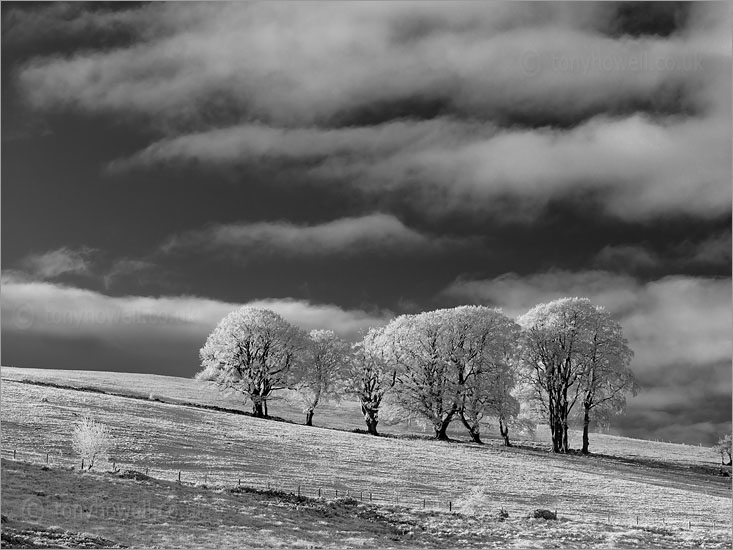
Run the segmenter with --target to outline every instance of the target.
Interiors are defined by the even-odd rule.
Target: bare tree
[[[200,351],[202,370],[195,377],[200,380],[211,381],[223,388],[234,390],[247,396],[253,402],[253,414],[258,417],[268,416],[267,401],[274,391],[290,387],[294,384],[297,371],[296,367],[302,356],[306,343],[305,334],[272,311],[244,306],[224,317],[210,335]]]
[[[305,424],[311,427],[315,409],[322,401],[339,399],[339,387],[345,366],[349,359],[349,345],[331,330],[313,330],[308,334],[307,352],[302,365],[296,389],[303,403],[306,416]]]

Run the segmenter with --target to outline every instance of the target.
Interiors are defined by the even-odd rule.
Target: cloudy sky
[[[3,365],[161,373],[189,377],[199,369],[197,351],[219,318],[243,303],[271,308],[303,328],[330,327],[350,339],[398,314],[469,303],[493,305],[517,316],[539,302],[565,296],[586,296],[608,308],[621,323],[635,355],[633,367],[644,389],[614,426],[622,435],[709,444],[731,428],[731,41],[729,5],[720,3],[342,3],[207,3],[2,3],[2,357]]]

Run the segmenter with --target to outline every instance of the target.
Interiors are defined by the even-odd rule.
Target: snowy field
[[[164,480],[176,481],[180,470],[183,484],[233,487],[240,484],[259,488],[274,487],[312,497],[336,498],[348,495],[366,503],[384,504],[405,506],[420,514],[425,509],[443,512],[459,510],[492,514],[502,507],[514,518],[524,517],[535,508],[550,508],[574,525],[585,521],[631,529],[646,527],[673,533],[670,545],[684,545],[688,537],[715,545],[722,537],[730,547],[731,496],[729,479],[680,467],[670,469],[623,463],[603,457],[557,456],[529,449],[506,449],[493,440],[483,446],[412,439],[377,438],[365,435],[280,422],[159,402],[20,383],[9,378],[30,377],[26,370],[3,369],[2,400],[2,457],[30,460],[51,466],[68,467],[77,462],[70,448],[70,433],[75,420],[88,413],[109,426],[116,442],[112,457],[118,467],[134,469]],[[648,456],[660,461],[669,457],[681,463],[716,465],[716,455],[708,448],[654,443],[595,435],[592,441],[599,452],[610,454],[623,449],[627,456]],[[185,401],[207,401],[217,397],[215,390],[210,396],[193,381],[179,379],[165,391],[167,377],[109,375],[109,390],[152,393]],[[72,379],[81,386],[103,385],[103,375],[92,373],[96,379],[77,373]],[[10,477],[3,475],[3,510],[13,510],[7,491]],[[329,425],[335,412],[326,411],[320,421]],[[58,370],[53,381],[59,383],[63,374]],[[482,493],[466,500],[477,487]],[[101,464],[98,470],[109,470],[110,464]]]

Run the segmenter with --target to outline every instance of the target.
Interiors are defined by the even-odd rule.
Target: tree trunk
[[[261,401],[253,401],[253,415],[256,417],[261,418],[265,417],[265,415],[263,407],[263,402]]]
[[[508,425],[503,424],[502,420],[500,418],[499,423],[499,429],[500,433],[504,439],[504,444],[507,448],[512,446],[509,439],[508,435],[509,431]]]
[[[312,426],[312,421],[314,413],[314,409],[310,409],[306,411],[306,418],[305,425],[308,426]]]
[[[378,435],[377,429],[378,419],[378,410],[367,407],[362,404],[361,408],[364,416],[367,427],[368,433],[372,435]]]
[[[472,439],[472,441],[478,444],[483,444],[483,443],[480,437],[480,428],[477,424],[475,427],[470,423],[468,421],[463,413],[460,413],[460,417],[462,422],[468,431]]]
[[[564,452],[563,441],[563,424],[557,417],[551,426],[552,439],[553,447],[553,452],[558,453]]]
[[[454,414],[450,414],[448,417],[443,420],[437,425],[434,426],[435,432],[435,439],[440,440],[448,440],[447,430]]]
[[[584,405],[583,433],[582,444],[582,454],[589,455],[589,424],[590,420],[589,415],[590,407]]]

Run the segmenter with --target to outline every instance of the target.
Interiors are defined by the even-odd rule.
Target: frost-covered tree
[[[357,396],[360,402],[363,416],[369,433],[378,436],[377,427],[379,420],[380,407],[385,396],[394,386],[396,373],[385,360],[385,351],[382,345],[382,338],[383,328],[372,328],[364,335],[363,339],[352,347],[351,359],[347,364],[347,374],[345,378],[345,391]]]
[[[383,331],[382,340],[387,359],[397,370],[396,398],[403,409],[421,416],[432,424],[436,439],[447,439],[447,430],[452,420],[460,417],[474,440],[480,442],[480,420],[496,406],[503,394],[492,383],[501,378],[507,361],[512,355],[511,350],[515,344],[519,328],[499,311],[479,306],[463,306],[458,308],[436,310],[415,315],[404,315],[393,320]],[[505,384],[511,384],[511,379],[504,379]]]
[[[624,385],[618,390],[613,389],[619,384],[607,385],[614,377],[611,373],[622,373],[621,379],[630,383],[634,380],[625,375],[630,353],[619,327],[606,312],[595,306],[586,298],[565,298],[536,306],[517,320],[523,329],[521,360],[523,367],[533,390],[533,396],[541,406],[552,435],[553,452],[568,452],[568,423],[576,403],[589,403],[589,414],[596,406],[600,411],[603,403],[610,403],[630,386]],[[613,359],[613,353],[621,353],[621,359]]]
[[[386,326],[381,335],[380,343],[385,353],[385,358],[397,374],[394,397],[401,409],[425,417],[432,424],[437,439],[447,439],[446,430],[458,411],[460,403],[460,386],[462,382],[455,367],[450,361],[449,352],[446,348],[446,335],[444,309],[415,315],[403,315],[396,318]]]
[[[483,420],[487,417],[495,418],[498,424],[499,432],[503,439],[505,446],[511,446],[509,435],[509,429],[519,415],[520,409],[520,403],[513,394],[515,383],[513,371],[509,364],[495,366],[495,368],[479,371],[467,381],[460,413],[461,420],[466,427],[474,442],[481,443],[480,434],[480,427]]]
[[[452,310],[452,347],[454,355],[453,363],[463,371],[463,383],[459,416],[474,442],[481,443],[480,428],[483,418],[488,417],[495,418],[506,446],[510,446],[509,435],[509,426],[515,423],[520,411],[520,403],[513,394],[516,382],[515,367],[520,327],[499,310],[476,306],[465,306]]]
[[[638,391],[638,385],[629,365],[633,357],[633,353],[623,335],[621,326],[601,306],[595,306],[595,313],[591,312],[587,317],[587,327],[589,342],[584,373],[579,380],[581,387],[583,426],[582,453],[586,455],[589,451],[589,428],[591,419],[601,425],[607,425],[614,416],[623,412],[626,405],[626,394],[631,392],[634,396]]]
[[[338,400],[340,396],[339,391],[343,372],[349,359],[350,345],[330,330],[312,330],[308,336],[306,353],[300,371],[299,379],[296,386],[296,390],[303,404],[306,417],[305,424],[311,427],[315,409],[320,403],[329,400]]]
[[[112,438],[106,425],[97,422],[88,416],[85,417],[75,425],[72,435],[72,448],[83,460],[86,464],[90,471],[98,458],[107,456],[112,445]]]
[[[721,457],[721,464],[723,465],[729,465],[733,464],[733,461],[731,457],[732,447],[731,443],[732,441],[731,434],[727,434],[721,438],[716,445],[715,448],[719,453]],[[727,464],[726,464],[725,459],[726,455],[728,460]]]
[[[298,366],[306,347],[306,335],[273,311],[245,306],[226,315],[215,328],[200,351],[202,370],[195,377],[200,380],[213,382],[221,387],[239,392],[252,400],[254,416],[263,417],[268,416],[267,401],[275,391],[292,387],[297,380]]]

